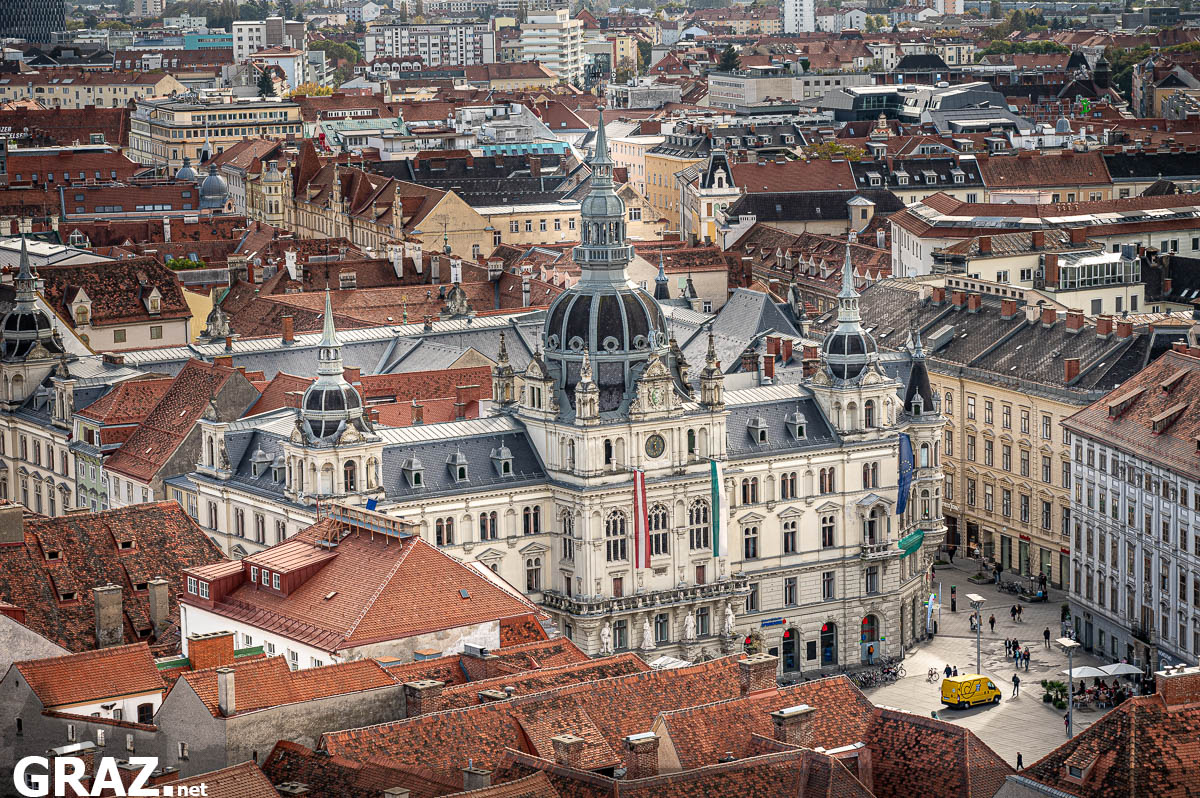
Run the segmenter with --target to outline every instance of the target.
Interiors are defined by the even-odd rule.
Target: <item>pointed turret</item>
[[[0,350],[4,361],[26,360],[32,353],[37,357],[57,356],[64,351],[62,343],[55,331],[49,315],[37,306],[37,276],[32,266],[26,237],[22,237],[18,272],[14,282],[14,307],[3,317]]]
[[[904,401],[904,408],[907,413],[915,418],[936,413],[934,397],[927,370],[925,354],[919,331],[915,328],[912,334],[913,339],[912,348],[912,361]]]
[[[656,300],[668,300],[670,297],[667,277],[665,273],[665,269],[663,252],[660,248],[659,255],[659,265],[658,272],[655,279],[655,285],[654,296]]]
[[[352,425],[364,432],[368,427],[363,414],[361,398],[357,390],[344,379],[341,345],[336,333],[329,291],[327,287],[325,297],[325,306],[322,337],[318,350],[318,378],[306,391],[302,400],[301,411],[302,418],[307,422],[310,436],[316,442],[335,441],[343,430]]]
[[[705,365],[701,372],[700,378],[701,388],[701,405],[710,409],[718,409],[723,407],[723,374],[718,363],[715,348],[715,340],[710,328],[708,336],[708,344],[705,361]]]
[[[501,408],[511,408],[516,402],[515,386],[515,372],[511,365],[507,350],[505,333],[501,331],[496,366],[493,370],[493,400]]]
[[[36,303],[35,276],[32,269],[26,238],[22,235],[18,274],[14,281],[16,309],[27,312],[33,310]]]
[[[850,380],[857,378],[861,374],[876,351],[876,345],[872,337],[862,328],[859,306],[860,295],[854,286],[854,271],[852,263],[850,246],[854,239],[853,232],[846,245],[842,277],[842,287],[838,294],[838,326],[824,341],[822,354],[831,375],[837,379]]]

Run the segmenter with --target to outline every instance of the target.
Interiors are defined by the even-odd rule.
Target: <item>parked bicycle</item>
[[[935,683],[939,681],[943,673],[937,667],[930,667],[927,673],[927,682],[931,683]]]

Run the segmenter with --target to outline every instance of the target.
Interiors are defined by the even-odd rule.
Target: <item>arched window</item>
[[[345,493],[353,492],[357,489],[356,484],[357,483],[356,464],[354,461],[347,461],[344,466],[344,475]]]
[[[930,498],[930,494],[928,490],[922,490],[921,495],[921,510],[923,519],[931,519],[932,503]]]
[[[696,434],[694,429],[689,429],[687,432],[687,452],[692,455],[696,454]]]
[[[751,478],[745,478],[741,481],[742,497],[742,504],[754,504],[758,502],[758,490],[759,482],[756,476]]]
[[[871,545],[882,542],[885,534],[884,524],[885,524],[884,512],[882,508],[878,507],[872,509],[864,522],[864,544]]]
[[[705,550],[711,548],[711,528],[709,503],[703,499],[696,499],[689,508],[688,515],[690,550]]]
[[[944,400],[943,404],[946,415],[953,415],[953,396],[950,391],[946,391],[944,395]]]
[[[536,592],[541,590],[541,557],[531,557],[526,559],[526,586],[527,592]]]
[[[575,442],[569,440],[566,444],[566,461],[565,465],[568,470],[574,470],[575,466]]]
[[[606,559],[610,562],[622,562],[628,560],[627,539],[627,522],[625,514],[620,510],[613,510],[607,517],[605,525],[606,549]]]
[[[498,517],[495,510],[490,512],[481,512],[479,516],[479,533],[481,541],[494,540],[498,538]]]
[[[448,518],[442,519],[440,518],[435,521],[435,539],[436,545],[440,547],[454,544],[454,518]]]
[[[866,400],[864,404],[864,427],[871,428],[875,426],[875,404],[874,400]]]
[[[211,467],[215,466],[214,447],[213,438],[208,438],[206,442],[206,465]],[[22,446],[26,442],[22,438]]]
[[[819,476],[819,489],[820,493],[825,494],[836,492],[836,486],[835,471],[834,467],[820,469]]]
[[[604,439],[603,444],[603,461],[605,465],[613,465],[613,447],[611,439]]]
[[[648,528],[650,540],[650,552],[652,556],[669,554],[669,514],[667,508],[661,504],[655,504],[648,513]]]
[[[797,498],[797,472],[785,472],[780,477],[780,499],[783,500]]]

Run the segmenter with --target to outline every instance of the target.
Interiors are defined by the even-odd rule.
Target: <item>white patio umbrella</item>
[[[1110,676],[1132,675],[1142,675],[1144,671],[1136,666],[1128,663],[1113,663],[1102,667],[1099,669]]]
[[[1098,668],[1090,666],[1078,666],[1072,669],[1065,669],[1060,672],[1067,675],[1072,679],[1080,679],[1098,677],[1102,677],[1112,675]]]

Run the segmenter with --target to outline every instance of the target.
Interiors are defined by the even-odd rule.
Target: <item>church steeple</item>
[[[659,255],[659,266],[657,275],[655,279],[655,285],[654,296],[656,300],[662,301],[670,299],[668,281],[665,271],[663,252],[660,248]]]
[[[325,305],[323,323],[323,333],[319,349],[318,375],[326,376],[341,376],[343,372],[340,341],[337,336],[331,304],[331,294],[327,287],[325,293]]]
[[[718,409],[723,407],[723,376],[716,358],[714,337],[710,329],[708,336],[708,344],[705,361],[705,366],[700,373],[701,393],[701,405],[711,409]]]
[[[574,257],[581,270],[581,285],[602,284],[623,287],[628,281],[627,267],[633,256],[632,246],[627,245],[625,203],[616,193],[613,178],[613,162],[608,149],[603,116],[601,110],[595,147],[595,154],[591,162],[591,190],[581,205],[581,244],[575,248]]]
[[[311,443],[336,443],[347,428],[353,426],[361,432],[369,430],[369,425],[363,413],[361,397],[356,389],[344,379],[341,345],[336,332],[328,287],[325,296],[325,312],[322,338],[318,348],[318,378],[305,392],[301,405],[301,417],[306,423]]]
[[[876,351],[876,345],[872,337],[862,328],[859,304],[860,295],[854,286],[854,273],[851,256],[851,247],[854,237],[853,232],[846,246],[841,289],[838,294],[838,326],[823,342],[822,357],[832,377],[842,380],[852,380],[860,376]]]

